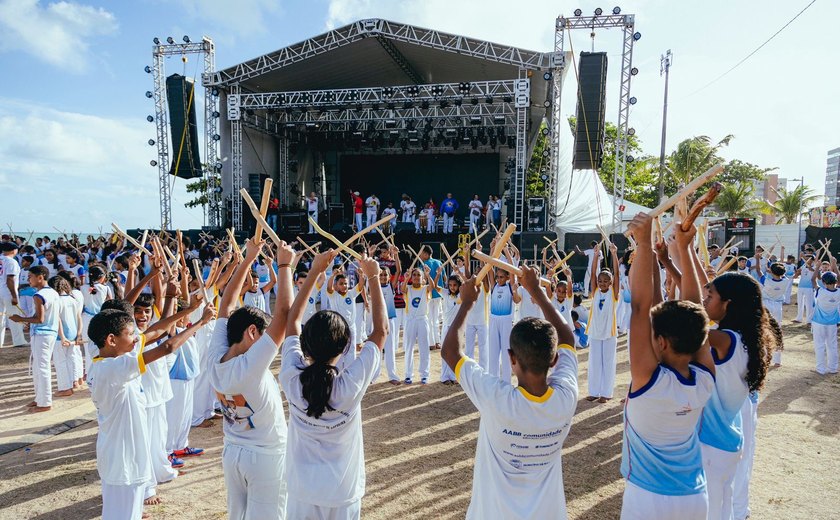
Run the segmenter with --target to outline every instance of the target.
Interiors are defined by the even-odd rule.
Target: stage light
[[[145,95],[147,98],[151,98],[153,97],[153,93],[150,91],[146,91]]]
[[[421,102],[421,108],[424,109],[428,109],[429,107],[430,106],[428,101],[426,100],[425,100]]]
[[[476,125],[480,125],[481,123],[481,117],[479,116],[471,116],[470,119],[470,124],[474,126]]]
[[[579,8],[574,10],[574,16],[576,16],[578,17],[582,15],[582,10]]]
[[[450,106],[450,102],[446,100],[442,100],[440,103],[440,108],[443,109],[447,108]]]
[[[153,139],[149,139],[148,142],[148,143],[150,146],[154,146],[155,145],[155,141]]]
[[[637,98],[635,97],[631,97],[629,98],[629,102],[631,105],[635,105],[637,102]]]
[[[414,105],[412,101],[408,100],[406,100],[403,104],[403,109],[412,109]]]
[[[158,164],[156,160],[151,160],[150,163],[151,166],[154,167],[158,165],[156,164]]]
[[[548,179],[548,175],[544,174],[543,173],[540,177],[540,179],[544,182],[546,182]]]
[[[454,101],[455,106],[461,106],[463,101],[463,99],[461,98],[456,98]]]
[[[211,91],[211,94],[214,96],[219,96],[220,92],[219,89],[214,87]]]
[[[631,127],[632,128],[629,128],[627,132],[629,136],[630,135],[635,135],[635,129]]]
[[[497,145],[497,140],[495,136],[491,136],[489,137],[489,141],[488,143],[490,147],[495,149]]]
[[[634,67],[632,67],[630,72],[633,76],[637,75],[639,71],[638,68]]]
[[[632,163],[635,159],[632,155],[628,155],[626,158],[626,161]]]
[[[601,16],[603,12],[603,10],[599,7],[600,8],[596,8],[594,12],[595,16]]]
[[[151,73],[152,71],[151,67],[147,65],[144,67],[144,71],[147,73]]]
[[[219,161],[215,163],[215,167],[217,171],[221,171],[223,167],[223,163]]]
[[[547,99],[543,102],[543,104],[545,108],[548,108],[552,105],[551,100]]]
[[[459,91],[462,93],[468,93],[471,89],[471,83],[469,82],[461,82],[459,85]]]
[[[620,7],[617,6],[613,8],[612,13],[615,15],[619,15],[621,11]]]
[[[154,117],[152,115],[148,115],[146,119],[148,122],[152,122],[154,121]]]
[[[550,133],[550,131],[548,127],[543,127],[541,130],[543,136],[548,136]]]
[[[551,72],[548,71],[543,74],[543,76],[544,80],[548,81],[552,79],[552,75]]]
[[[213,134],[212,137],[213,140],[216,141],[220,141],[221,137],[219,134]]]
[[[385,128],[395,128],[397,123],[396,120],[390,119],[385,121]]]
[[[543,157],[549,157],[550,153],[550,150],[546,149],[544,149],[542,153]]]
[[[485,103],[488,104],[493,104],[494,99],[493,98],[493,97],[489,95],[485,97]]]
[[[160,45],[160,39],[158,37],[154,37],[153,39],[153,43],[156,45]]]
[[[471,104],[474,105],[478,105],[479,101],[478,98],[471,98]]]
[[[220,116],[220,112],[216,111],[213,111],[211,115],[212,115],[213,118],[219,118]]]
[[[639,32],[635,32],[633,35],[634,42],[635,41],[637,41],[641,39],[641,33]]]
[[[187,44],[191,43],[189,36],[185,35],[184,34],[183,39],[184,43],[188,43]]]
[[[166,40],[168,44],[174,44],[175,42],[174,40],[170,35]]]
[[[391,97],[394,95],[394,91],[393,87],[384,87],[382,93],[384,97]]]
[[[505,103],[509,103],[513,102],[513,97],[510,95],[506,95],[502,98]]]

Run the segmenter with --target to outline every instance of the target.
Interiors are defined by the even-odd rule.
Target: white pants
[[[811,323],[811,327],[814,341],[814,347],[816,359],[816,371],[821,375],[827,372],[838,373],[838,348],[837,325],[824,325],[816,323]]]
[[[17,346],[21,346],[27,344],[23,330],[23,324],[14,322],[8,319],[8,317],[15,314],[19,315],[23,312],[12,304],[11,298],[0,297],[0,348],[4,345],[5,341],[6,327],[9,328],[12,334],[12,345]],[[1,282],[5,284],[5,277]]]
[[[84,374],[83,353],[82,355],[83,346],[78,345],[74,345],[71,350],[72,362],[74,372],[73,376],[74,380],[79,380],[83,378]]]
[[[52,356],[56,373],[57,391],[63,391],[72,389],[75,378],[74,350],[78,348],[74,343],[66,347],[61,345],[61,341],[56,338]]]
[[[315,224],[318,224],[318,213],[319,212],[316,211],[312,212],[308,212],[308,216],[314,220]],[[311,222],[309,222],[309,224],[308,233],[311,234],[315,233],[314,227],[313,226]]]
[[[623,295],[619,295],[619,298],[617,310],[617,328],[619,332],[628,331],[631,314],[631,306],[629,302],[624,302]]]
[[[613,394],[616,375],[616,356],[617,338],[612,337],[605,339],[589,339],[588,378],[588,388],[590,396],[599,397],[612,398]]]
[[[447,234],[453,232],[454,215],[449,215],[443,212],[443,233]]]
[[[440,380],[441,382],[448,381],[456,381],[455,375],[453,371],[449,366],[444,359],[441,359],[441,373]],[[448,332],[450,327],[448,324],[444,324],[442,333],[441,337],[445,338]]]
[[[355,220],[356,232],[361,231],[364,227],[362,223],[363,217],[362,213],[355,213],[354,216]]]
[[[427,317],[423,316],[419,317],[406,317],[405,329],[403,337],[403,342],[405,353],[405,378],[411,380],[413,376],[414,362],[413,356],[415,343],[417,343],[420,361],[419,374],[422,379],[428,379],[430,371],[430,339],[429,322]]]
[[[166,444],[168,431],[166,417],[166,407],[164,403],[146,408],[147,418],[147,422],[149,430],[149,445],[150,459],[155,480],[158,484],[168,482],[177,477],[178,471],[172,467],[168,457],[169,453],[166,449]]]
[[[442,298],[432,298],[429,302],[429,312],[430,334],[430,343],[437,346],[440,345],[442,337],[440,328],[441,328],[440,318],[441,314],[441,306]]]
[[[727,452],[701,443],[703,464],[706,475],[709,506],[708,520],[730,520],[733,516],[733,487],[735,475],[742,452]]]
[[[377,218],[377,214],[376,211],[367,211],[366,216],[367,227],[368,226],[369,226],[376,222]],[[368,232],[371,233],[376,233],[375,229]]]
[[[211,330],[207,327],[203,327],[196,335],[198,357],[198,361],[200,369],[199,375],[194,379],[193,392],[192,419],[191,426],[197,426],[214,415],[216,396],[215,391],[211,388],[210,376],[211,362],[209,354],[209,342]]]
[[[239,446],[225,445],[223,451],[222,461],[227,494],[228,520],[273,520],[286,518],[287,486],[285,476],[285,448],[276,454],[270,454],[262,451],[258,452]],[[304,518],[290,515],[289,518]]]
[[[588,297],[590,289],[591,281],[591,270],[592,266],[588,265],[584,276],[583,289],[584,297]]]
[[[362,344],[367,337],[366,331],[365,318],[366,313],[364,303],[355,303],[355,318],[354,329],[356,333],[354,340],[356,345]]]
[[[490,315],[488,339],[488,373],[498,377],[504,381],[509,383],[511,381],[512,371],[508,351],[510,344],[510,335],[512,327],[512,315]]]
[[[350,342],[338,361],[336,368],[340,372],[348,368],[356,358],[356,342],[360,340],[357,339],[357,330],[355,326],[355,319],[353,324],[349,324],[350,334]]]
[[[436,217],[430,217],[432,218],[427,218],[426,227],[426,231],[427,233],[431,233],[435,232],[436,224]]]
[[[193,404],[194,379],[190,381],[171,379],[171,385],[174,397],[165,404],[168,429],[166,441],[166,452],[171,453],[176,450],[184,449],[189,446],[189,431],[191,427]]]
[[[791,278],[787,278],[788,282],[788,283],[784,298],[784,304],[787,305],[791,303],[791,299],[793,283],[793,279]]]
[[[384,350],[385,364],[388,377],[390,381],[400,381],[400,378],[397,373],[396,368],[396,356],[397,340],[399,336],[399,330],[396,325],[396,318],[391,318],[389,321],[389,332],[385,339]]]
[[[814,300],[814,292],[812,288],[798,288],[797,295],[797,303],[798,311],[796,320],[806,323],[810,323],[813,314]]]
[[[465,339],[465,356],[475,359],[476,340],[477,342],[477,351],[479,364],[484,370],[488,370],[488,325],[484,324],[480,325],[472,325],[468,324],[466,328]]]
[[[51,362],[54,346],[57,340],[56,336],[50,335],[31,335],[30,339],[32,362],[32,374],[35,393],[35,401],[38,407],[46,407],[51,406],[52,402],[51,369]]]
[[[750,516],[749,501],[749,490],[756,444],[756,430],[758,418],[757,413],[757,405],[748,396],[741,408],[742,427],[744,439],[743,450],[743,455],[738,465],[735,476],[733,488],[733,512],[735,520],[744,520]]]
[[[688,520],[707,520],[708,498],[705,492],[692,495],[676,496],[667,496],[650,492],[626,480],[622,503],[621,520],[669,520],[673,519]]]
[[[476,233],[478,230],[477,222],[479,218],[479,215],[475,215],[471,213],[470,214],[469,220],[470,224],[469,231],[472,233]]]
[[[138,520],[142,519],[144,495],[148,483],[133,484],[131,485],[113,485],[102,483],[102,520]]]
[[[398,345],[399,341],[399,334],[400,329],[404,327],[405,317],[405,308],[397,308],[396,310],[395,327],[394,331],[397,333],[394,340],[395,344],[395,350]]]
[[[322,520],[357,520],[361,518],[361,499],[349,505],[341,507],[328,507],[305,503],[290,497],[287,503],[287,516],[289,519]]]
[[[782,322],[783,312],[783,303],[780,301],[775,301],[763,299],[763,303],[768,312],[777,322],[781,326]]]

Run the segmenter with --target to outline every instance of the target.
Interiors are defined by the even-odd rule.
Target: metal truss
[[[235,229],[241,229],[243,224],[242,215],[242,199],[239,192],[242,187],[243,180],[242,149],[242,121],[239,115],[238,106],[234,107],[239,98],[240,85],[229,85],[228,110],[228,114],[231,126],[231,189],[230,193],[231,201],[231,218],[232,224]],[[236,117],[229,117],[235,113]]]
[[[525,185],[526,171],[529,161],[527,155],[528,146],[527,137],[528,116],[530,101],[530,82],[526,69],[520,69],[516,88],[519,94],[528,93],[528,99],[518,99],[516,105],[516,121],[515,164],[515,173],[512,185],[513,190],[512,197],[514,202],[513,207],[513,222],[517,227],[517,231],[524,231]]]
[[[564,59],[565,30],[588,29],[622,28],[623,32],[622,63],[617,130],[617,136],[615,146],[615,166],[613,190],[614,201],[612,219],[612,233],[622,232],[626,170],[630,97],[630,87],[632,75],[632,52],[635,39],[634,34],[635,18],[633,14],[605,15],[603,16],[558,17],[555,26],[555,55],[558,59],[555,64],[552,90],[551,131],[551,142],[552,174],[549,178],[548,228],[552,229],[556,224],[556,219],[559,217],[556,198],[556,183],[559,176],[559,162],[557,158],[559,147],[559,134],[562,123],[560,111],[562,88],[562,71],[565,66]]]
[[[529,70],[548,70],[551,66],[551,58],[549,54],[508,46],[379,19],[370,19],[359,21],[303,41],[224,70],[205,75],[203,79],[205,86],[224,86],[238,83],[330,51],[368,37],[380,37],[391,40],[506,64]]]
[[[157,163],[159,182],[161,229],[172,229],[171,194],[174,177],[170,175],[168,113],[166,86],[165,59],[169,56],[183,56],[189,54],[204,54],[204,72],[201,78],[208,77],[215,69],[215,45],[209,37],[203,37],[201,42],[162,44],[153,46],[153,63],[152,72],[154,83],[152,95],[155,106],[155,118],[157,134],[156,144],[158,153]],[[219,195],[214,189],[220,181],[220,170],[217,166],[219,155],[219,143],[212,137],[218,134],[218,96],[213,94],[211,89],[205,89],[205,161],[203,167],[204,178],[206,185],[208,203],[205,207],[207,223],[213,227],[221,225],[221,203]]]
[[[289,151],[289,139],[285,138],[281,138],[278,144],[279,156],[278,160],[279,166],[278,184],[277,191],[279,195],[280,206],[290,207],[289,184],[289,162],[290,158]]]
[[[562,87],[565,67],[564,40],[565,30],[555,30],[555,60],[553,64],[551,89],[549,93],[551,105],[547,113],[547,126],[550,132],[549,136],[550,142],[550,161],[548,178],[546,182],[547,212],[546,221],[546,230],[554,231],[556,224],[556,219],[560,216],[557,199],[557,186],[560,162],[558,157],[561,133],[563,124],[561,110]]]
[[[379,43],[392,59],[413,83],[418,84],[425,83],[420,75],[411,65],[405,57],[396,47],[393,43],[382,35],[378,34],[376,38]]]

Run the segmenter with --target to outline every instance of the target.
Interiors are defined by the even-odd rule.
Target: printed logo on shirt
[[[352,299],[350,297],[346,297],[345,300],[344,300],[347,305],[349,305],[353,303]]]
[[[691,406],[689,404],[685,404],[682,408],[682,409],[676,412],[677,417],[678,416],[684,416],[690,413],[692,410]]]
[[[419,308],[419,306],[421,302],[421,298],[420,297],[416,297],[412,299],[411,304],[414,308]]]
[[[310,304],[314,304],[315,302],[314,298],[310,297],[308,299],[308,303]]]
[[[520,469],[522,466],[522,461],[521,461],[517,459],[512,459],[510,462],[511,466],[512,466],[516,469]]]

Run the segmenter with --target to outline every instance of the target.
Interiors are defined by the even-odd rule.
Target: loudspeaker
[[[607,53],[597,53],[581,52],[579,70],[578,101],[576,119],[574,156],[573,163],[573,169],[597,169],[601,167],[604,143],[605,123],[605,104],[607,65]]]
[[[173,153],[171,157],[170,174],[185,179],[198,178],[202,176],[202,170],[197,133],[195,87],[194,82],[188,78],[174,73],[166,79],[166,85],[170,122],[170,132]]]
[[[542,232],[546,231],[546,208],[545,199],[541,197],[536,198],[528,198],[527,201],[528,217],[527,226],[527,230],[533,232]]]
[[[520,251],[523,259],[528,260],[541,260],[542,256],[542,251],[548,246],[548,242],[544,238],[551,240],[558,238],[554,232],[523,232],[520,236]],[[550,251],[547,257],[552,258]],[[535,246],[536,248],[536,257],[535,254]],[[560,246],[556,246],[559,250]]]
[[[397,222],[394,227],[394,234],[404,233],[406,232],[415,233],[416,229],[415,224],[408,222]]]

